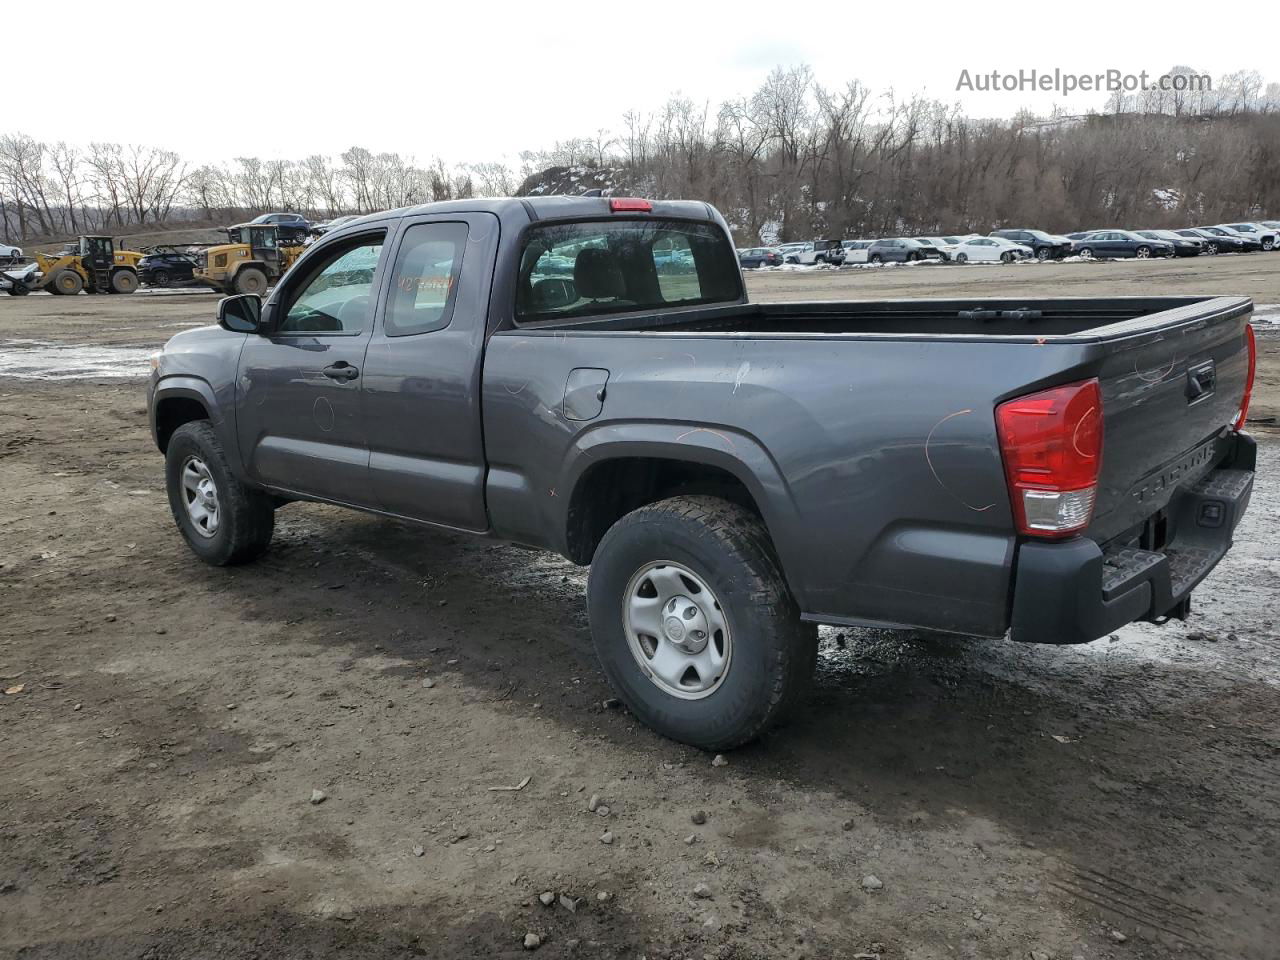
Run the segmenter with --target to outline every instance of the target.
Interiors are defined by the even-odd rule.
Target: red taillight
[[[1065,537],[1084,529],[1091,520],[1096,497],[1103,438],[1101,391],[1097,379],[1092,379],[1006,401],[997,406],[995,416],[1010,495],[1020,533],[1043,537]]]
[[[1250,323],[1246,323],[1246,342],[1248,357],[1248,367],[1245,387],[1238,414],[1233,424],[1233,430],[1240,431],[1245,427],[1256,371],[1256,343],[1254,331]]]
[[[610,198],[610,207],[612,212],[652,212],[652,202],[646,199],[640,198],[619,198]]]

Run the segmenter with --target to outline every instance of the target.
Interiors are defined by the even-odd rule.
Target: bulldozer
[[[209,247],[198,255],[193,277],[196,282],[228,294],[265,294],[269,285],[279,279],[306,249],[301,245],[282,244],[275,224],[246,224],[227,227],[228,243]]]
[[[113,238],[106,236],[79,236],[78,241],[56,254],[35,253],[31,264],[22,270],[8,270],[5,287],[10,295],[23,295],[43,288],[56,295],[77,295],[83,290],[93,294],[102,293],[133,294],[139,287],[137,264],[143,253],[115,248]]]

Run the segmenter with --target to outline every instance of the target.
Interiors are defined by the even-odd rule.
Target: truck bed
[[[754,303],[544,325],[557,329],[651,331],[670,333],[711,333],[757,335],[850,335],[980,337],[1104,337],[1174,324],[1206,311],[1238,308],[1245,299],[1226,297],[1119,297],[1115,298],[1086,298],[955,300],[933,299]]]
[[[999,636],[1011,624],[1008,604],[1018,548],[993,412],[1004,399],[1097,377],[1103,398],[1104,448],[1094,515],[1085,535],[1102,550],[1161,547],[1174,531],[1164,520],[1174,499],[1228,459],[1249,365],[1244,332],[1253,303],[1237,296],[1102,299],[950,300],[745,304],[504,330],[491,336],[483,366],[485,439],[492,457],[486,498],[495,528],[514,538],[571,553],[571,547],[546,539],[574,506],[562,499],[604,443],[625,443],[635,457],[693,457],[756,483],[770,531],[807,616],[825,622],[913,623],[946,630]],[[607,381],[599,414],[579,420],[558,416],[570,399],[570,373],[586,370]],[[1191,402],[1188,377],[1213,370],[1213,390]]]

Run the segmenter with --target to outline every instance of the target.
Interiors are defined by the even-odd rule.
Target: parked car
[[[845,257],[845,263],[855,263],[864,264],[868,262],[869,249],[875,241],[871,240],[844,240],[841,244],[844,249]]]
[[[176,251],[156,251],[147,254],[138,262],[137,269],[139,280],[144,284],[160,287],[166,287],[176,283],[192,280],[196,262],[194,258]]]
[[[915,262],[930,259],[941,259],[941,251],[934,247],[922,245],[914,239],[904,238],[884,238],[874,241],[868,249],[868,262],[873,263],[904,262]]]
[[[0,244],[0,260],[7,260],[5,261],[20,259],[24,256],[22,249],[16,246],[4,244]]]
[[[725,220],[703,203],[584,197],[531,197],[434,204],[387,213],[356,231],[318,239],[264,301],[248,293],[219,301],[215,325],[179,332],[153,360],[147,405],[174,521],[193,554],[213,566],[248,562],[269,549],[276,511],[299,499],[342,505],[427,529],[460,530],[549,550],[590,568],[586,601],[594,644],[604,672],[632,714],[668,737],[714,751],[751,741],[803,698],[817,658],[817,624],[883,623],[1040,643],[1090,642],[1131,621],[1186,617],[1193,590],[1225,555],[1251,495],[1257,444],[1243,431],[1255,358],[1247,297],[1066,299],[975,299],[749,304]],[[686,237],[699,270],[674,284],[660,279],[642,249],[672,232]],[[353,256],[374,260],[385,281],[333,285]],[[573,276],[532,280],[538,258],[572,252]],[[1160,368],[1163,379],[1134,390],[1134,372]],[[275,564],[299,564],[295,550]]]
[[[1226,229],[1232,230],[1251,239],[1259,240],[1261,250],[1268,251],[1276,249],[1278,236],[1277,231],[1257,222],[1245,222],[1220,225]]]
[[[1133,232],[1137,235],[1148,239],[1168,242],[1173,245],[1175,257],[1189,257],[1198,256],[1204,249],[1205,241],[1200,239],[1184,237],[1171,230],[1138,230]]]
[[[1042,260],[1060,259],[1071,254],[1072,246],[1070,240],[1053,236],[1041,230],[1021,228],[993,230],[988,236],[1002,238],[1031,248],[1036,259]]]
[[[951,257],[948,246],[942,237],[913,237],[912,240],[926,250],[926,254],[929,251],[936,251],[937,259],[944,261],[949,261]]]
[[[361,215],[345,215],[317,223],[311,224],[309,230],[314,235],[321,235],[360,218]]]
[[[1260,239],[1234,230],[1228,227],[1220,226],[1203,226],[1195,229],[1216,236],[1226,238],[1235,238],[1241,242],[1243,252],[1256,252],[1262,250],[1262,243]]]
[[[780,253],[772,248],[765,247],[738,249],[738,257],[740,266],[749,269],[764,267],[778,266],[782,264],[782,257]]]
[[[839,265],[844,262],[844,251],[840,241],[824,239],[809,242],[788,244],[778,248],[786,263],[802,265],[830,264]]]
[[[1180,230],[1172,231],[1182,237],[1202,240],[1204,244],[1203,252],[1209,255],[1215,255],[1219,253],[1236,253],[1243,252],[1246,248],[1245,240],[1237,236],[1228,236],[1224,234],[1215,234],[1207,231],[1194,228],[1187,228]]]
[[[954,259],[957,263],[978,262],[1011,262],[1033,258],[1034,253],[1031,247],[1002,237],[992,236],[984,237],[979,236],[968,238],[955,246]]]
[[[1275,221],[1268,220],[1264,221],[1259,221],[1261,225],[1280,234],[1280,221]]]
[[[1076,253],[1083,258],[1133,258],[1170,257],[1174,256],[1174,248],[1172,242],[1144,237],[1130,231],[1113,229],[1096,231],[1082,235],[1068,234],[1070,238],[1076,241]]]
[[[310,223],[302,215],[295,213],[265,213],[248,222],[254,224],[268,224],[277,226],[277,234],[282,243],[295,243],[304,241],[310,232]]]

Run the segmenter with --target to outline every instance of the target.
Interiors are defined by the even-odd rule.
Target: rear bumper
[[[1252,438],[1242,434],[1235,437],[1235,449],[1229,458],[1181,493],[1169,506],[1169,543],[1157,550],[1146,550],[1129,544],[1104,547],[1084,536],[1059,543],[1022,543],[1017,552],[1011,621],[1011,639],[1022,642],[1065,644],[1090,642],[1130,622],[1185,615],[1192,591],[1231,548],[1234,530],[1245,513],[1252,492],[1256,447]]]

